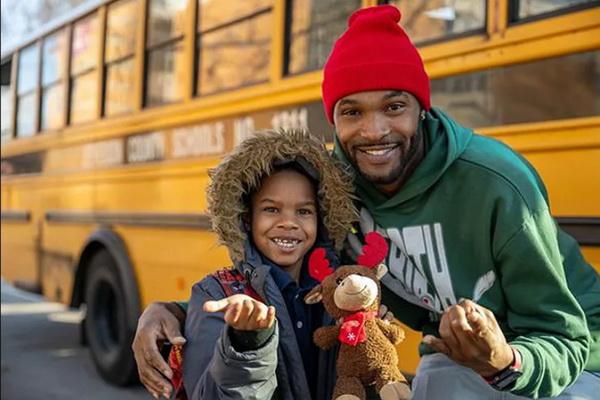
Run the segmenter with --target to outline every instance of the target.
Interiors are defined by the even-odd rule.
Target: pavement
[[[103,381],[96,371],[87,348],[80,345],[80,332],[79,323],[83,314],[77,310],[72,310],[61,304],[46,301],[43,297],[16,289],[2,280],[0,293],[1,303],[1,374],[0,399],[5,400],[32,400],[36,399],[87,400],[121,399],[126,400],[153,399],[140,385],[124,388],[113,386]]]

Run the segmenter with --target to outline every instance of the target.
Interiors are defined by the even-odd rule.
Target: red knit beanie
[[[381,90],[404,90],[415,96],[425,110],[430,110],[430,95],[429,78],[425,71],[421,57],[402,28],[398,24],[401,14],[395,6],[387,5],[360,9],[351,15],[348,22],[348,28],[336,42],[324,68],[324,76],[322,84],[322,96],[326,114],[330,122],[333,123],[333,109],[338,100],[350,94],[364,91]]]

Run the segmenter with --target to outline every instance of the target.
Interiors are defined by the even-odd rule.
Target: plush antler
[[[326,277],[334,272],[333,268],[330,267],[329,261],[326,257],[326,250],[323,248],[316,248],[311,254],[309,258],[308,268],[310,276],[319,281],[322,282]]]
[[[387,242],[383,236],[376,231],[372,231],[365,236],[365,244],[362,249],[362,254],[357,259],[358,264],[371,268],[378,266],[386,257],[389,249]]]

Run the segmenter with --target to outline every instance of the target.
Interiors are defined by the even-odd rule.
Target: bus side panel
[[[35,240],[37,233],[37,227],[31,222],[7,221],[3,221],[1,227],[1,273],[2,277],[18,286],[36,290],[39,286],[40,282],[40,277],[38,271],[38,265],[37,246]]]
[[[600,275],[600,247],[588,247],[584,246],[583,248],[582,246],[583,253],[586,260],[593,265]]]
[[[544,179],[549,195],[552,212],[556,217],[575,216],[591,216],[600,217],[600,157],[600,147],[596,148],[558,150],[543,152],[528,152],[523,155],[533,164]]]
[[[226,249],[216,244],[217,239],[207,226],[177,227],[115,225],[114,229],[124,240],[137,280],[143,307],[152,301],[161,300],[188,300],[192,285],[214,270],[231,265]],[[184,215],[200,215],[206,210],[206,200],[205,189],[208,182],[207,168],[214,163],[196,162],[183,166],[177,163],[162,166],[158,171],[154,166],[149,172],[143,167],[134,168],[135,172],[125,169],[104,174],[111,177],[100,176],[95,186],[95,207],[100,210],[111,212],[127,212],[133,210],[146,213],[150,216],[163,214]]]
[[[152,301],[188,300],[191,294],[192,285],[214,270],[231,265],[225,247],[216,245],[216,236],[209,232],[185,229],[161,229],[137,227],[120,227],[115,230],[125,239],[138,282],[142,304],[142,308]]]
[[[584,127],[575,126],[562,129],[554,129],[550,122],[547,129],[542,128],[532,132],[517,132],[497,137],[522,154],[536,169],[544,181],[549,196],[552,214],[558,219],[566,217],[589,218],[595,220],[596,224],[600,221],[600,156],[600,123],[594,123]],[[586,260],[590,263],[600,272],[600,251],[598,247],[584,246],[582,250]]]
[[[600,165],[600,148],[590,148],[586,149],[576,149],[546,152],[525,153],[525,155],[538,170],[545,182],[549,195],[552,212],[556,217],[592,217],[600,220]],[[600,273],[600,251],[599,247],[582,246],[582,250],[586,260]]]
[[[38,291],[40,287],[39,260],[40,233],[39,214],[40,201],[38,192],[34,188],[3,182],[2,189],[1,260],[1,271],[2,277],[19,286],[29,290]],[[15,219],[11,218],[20,213],[22,215]]]
[[[94,195],[94,188],[91,183],[74,180],[69,177],[57,176],[55,177],[41,177],[36,179],[30,184],[38,188],[37,193],[43,207],[40,217],[44,219],[42,227],[40,253],[40,269],[43,294],[49,299],[67,304],[71,301],[76,265],[84,243],[86,239],[94,229],[93,224],[68,224],[52,219],[52,213],[68,209],[76,211],[87,210],[91,208]]]
[[[42,265],[42,274],[43,292],[45,296],[52,300],[67,304],[71,302],[71,299],[78,259],[85,244],[85,239],[95,230],[95,225],[91,224],[78,224],[76,225],[46,222],[44,230]]]

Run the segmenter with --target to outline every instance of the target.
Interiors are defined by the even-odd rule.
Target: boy
[[[351,182],[337,167],[321,142],[304,132],[279,133],[270,131],[245,141],[211,172],[212,180],[208,188],[208,207],[219,242],[227,247],[235,267],[263,301],[241,294],[227,297],[219,281],[210,275],[194,286],[185,326],[186,344],[184,348],[184,385],[190,399],[304,399],[310,391],[312,399],[329,399],[335,381],[334,354],[320,352],[311,341],[314,328],[333,322],[324,313],[321,305],[305,305],[303,297],[317,282],[308,276],[305,262],[313,247],[326,247],[332,260],[334,247],[340,248],[357,215],[351,197]]]

